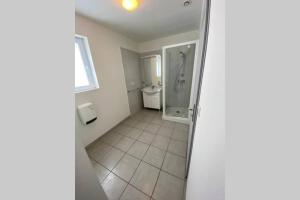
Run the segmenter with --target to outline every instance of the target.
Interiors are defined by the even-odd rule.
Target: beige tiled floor
[[[89,146],[87,150],[99,180],[109,199],[114,200],[120,199],[123,200],[151,200],[182,200],[185,186],[185,170],[188,129],[187,125],[166,121],[161,119],[161,112],[150,110],[142,110],[142,111],[126,119],[121,123],[96,141],[93,145]]]

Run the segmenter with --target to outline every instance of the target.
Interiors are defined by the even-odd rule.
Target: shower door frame
[[[196,72],[198,71],[196,70],[198,58],[198,52],[199,40],[195,40],[191,41],[164,46],[162,48],[162,72],[163,72],[162,76],[163,86],[162,84],[163,100],[163,113],[162,117],[165,121],[166,120],[187,124],[190,124],[191,118],[192,117],[190,113],[191,107],[193,104],[193,96],[197,94],[194,94],[195,80],[195,79],[197,75]],[[165,87],[166,63],[166,50],[170,48],[182,46],[186,45],[190,45],[188,44],[195,44],[195,53],[194,58],[193,71],[191,89],[190,100],[188,110],[188,118],[171,116],[166,115],[165,110],[166,112],[166,108],[165,91]]]

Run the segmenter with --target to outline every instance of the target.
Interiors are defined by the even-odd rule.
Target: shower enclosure
[[[163,119],[179,122],[186,123],[188,124],[190,120],[189,108],[190,108],[193,93],[195,69],[196,59],[196,53],[197,49],[198,41],[189,42],[167,46],[163,46]]]

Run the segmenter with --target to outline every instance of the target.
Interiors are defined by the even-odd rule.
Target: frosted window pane
[[[89,86],[89,82],[88,78],[83,61],[79,46],[76,42],[75,44],[75,87]]]

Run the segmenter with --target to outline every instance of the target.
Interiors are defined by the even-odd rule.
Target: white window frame
[[[99,85],[95,70],[91,53],[88,41],[88,37],[76,34],[75,33],[75,38],[74,42],[76,42],[76,40],[80,40],[83,42],[78,42],[78,43],[84,64],[86,73],[87,73],[88,80],[90,84],[91,85],[86,86],[76,87],[74,85],[74,92],[77,93],[89,91],[94,90],[99,88]]]

